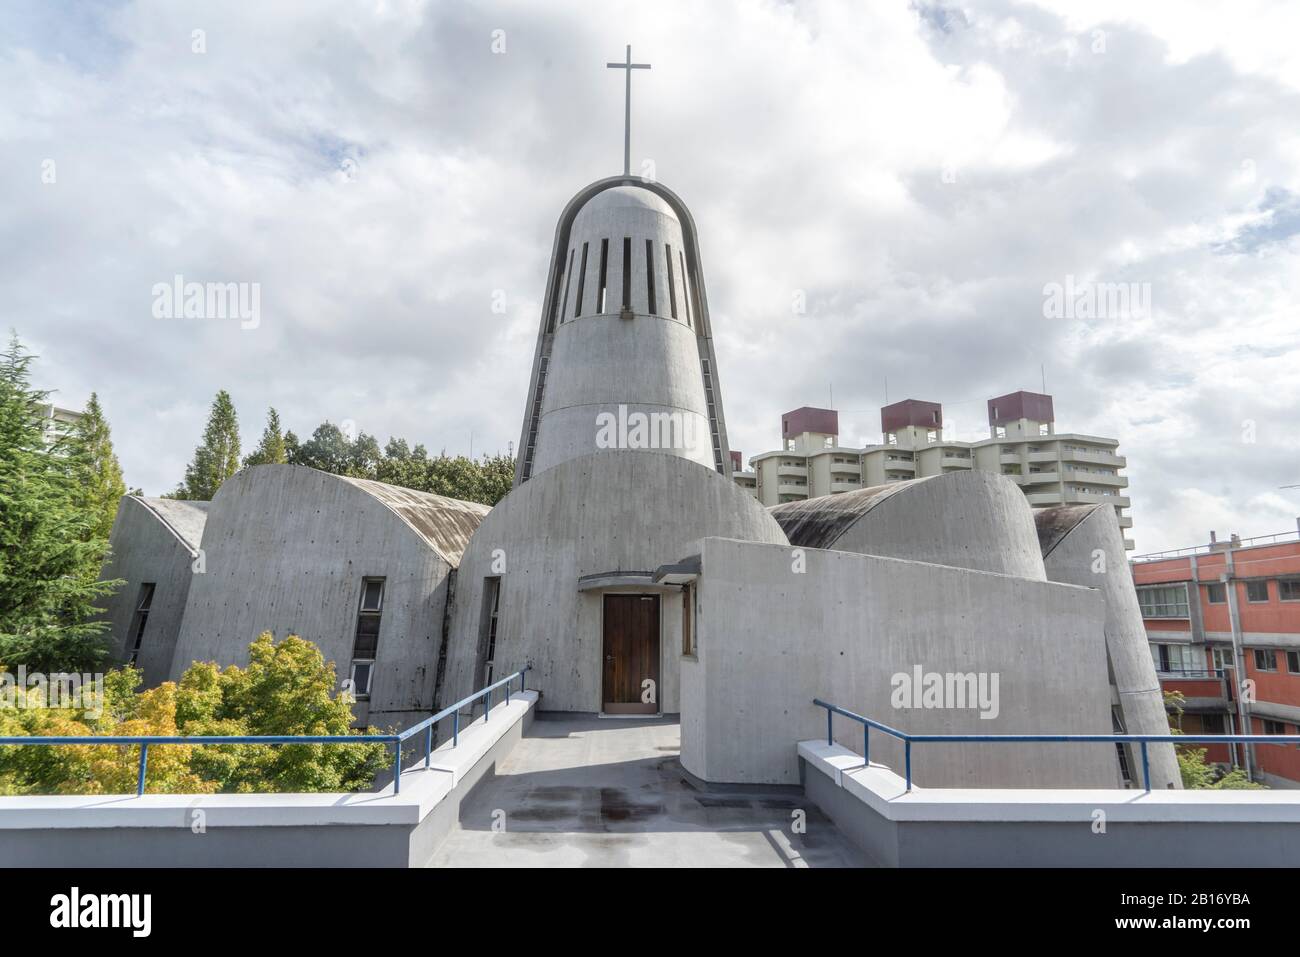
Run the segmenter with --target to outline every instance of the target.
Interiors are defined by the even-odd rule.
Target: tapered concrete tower
[[[674,193],[657,183],[624,174],[591,184],[568,203],[557,226],[521,438],[515,486],[560,463],[601,450],[635,450],[683,457],[729,477],[730,465],[715,355],[696,230],[688,209]]]

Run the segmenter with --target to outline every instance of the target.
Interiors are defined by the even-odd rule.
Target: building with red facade
[[[1297,530],[1247,539],[1211,540],[1208,545],[1140,556],[1131,562],[1153,659],[1164,690],[1181,692],[1186,700],[1180,726],[1186,733],[1300,734],[1300,519]],[[1300,787],[1300,748],[1294,745],[1209,746],[1208,761],[1245,768],[1253,779],[1273,787]]]

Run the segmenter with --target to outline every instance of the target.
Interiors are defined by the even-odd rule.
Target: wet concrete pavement
[[[706,786],[686,775],[678,760],[680,736],[676,718],[604,719],[588,715],[538,715],[525,735],[503,762],[466,797],[458,824],[431,861],[429,866],[760,867],[868,866],[866,860],[798,788]]]

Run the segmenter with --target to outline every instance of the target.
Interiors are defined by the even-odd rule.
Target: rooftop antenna
[[[1045,371],[1045,366],[1042,364],[1040,364],[1041,386],[1042,394],[1046,394]]]
[[[633,63],[631,57],[630,43],[626,48],[626,58],[624,63],[611,62],[607,63],[607,68],[625,69],[625,131],[624,154],[624,176],[630,176],[630,95],[631,71],[635,69],[651,69],[651,64]]]

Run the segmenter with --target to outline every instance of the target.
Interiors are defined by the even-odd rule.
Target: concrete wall
[[[1126,733],[1167,735],[1169,725],[1162,694],[1149,649],[1147,636],[1125,551],[1123,537],[1114,509],[1107,504],[1041,510],[1035,514],[1041,534],[1051,528],[1043,542],[1045,568],[1049,579],[1099,590],[1105,605],[1105,638],[1110,668]],[[1171,745],[1155,745],[1148,747],[1152,787],[1161,789],[1183,787],[1174,751]],[[1136,753],[1130,753],[1129,766],[1135,781],[1141,781],[1141,766]]]
[[[884,767],[863,768],[860,757],[841,747],[814,740],[797,745],[806,795],[879,867],[1087,867],[1139,868],[1292,867],[1300,855],[1300,792],[1153,790],[1150,795],[1115,789],[1001,790],[915,789],[907,794],[901,777]]]
[[[125,580],[106,601],[102,618],[110,623],[111,657],[115,665],[129,661],[134,645],[132,627],[143,583],[153,583],[155,587],[137,662],[148,688],[168,678],[192,579],[192,564],[208,503],[172,502],[128,496],[122,497],[110,536],[111,554],[100,575],[103,580]],[[168,514],[189,510],[188,521],[169,522]]]
[[[225,482],[213,500],[204,537],[206,572],[194,577],[170,675],[177,678],[194,660],[213,660],[221,664],[247,664],[247,645],[266,629],[279,638],[294,633],[319,645],[327,661],[335,661],[340,681],[349,677],[363,577],[384,577],[386,581],[376,663],[369,702],[357,702],[356,713],[360,722],[401,729],[434,710],[434,690],[450,566],[414,528],[378,499],[344,479],[304,467],[278,465],[247,468]]]
[[[543,710],[594,712],[601,710],[603,592],[661,594],[661,673],[659,703],[666,714],[679,710],[677,679],[681,642],[680,590],[629,585],[579,592],[579,578],[609,572],[648,572],[688,554],[702,535],[723,535],[767,542],[785,542],[782,532],[759,504],[715,471],[678,457],[610,451],[568,461],[531,478],[501,501],[480,526],[463,557],[458,575],[444,700],[467,695],[477,687],[476,668],[482,632],[485,578],[501,576],[496,657],[498,675],[530,663],[529,687],[541,689]]]
[[[1110,697],[1103,633],[1104,609],[1097,591],[958,568],[826,550],[804,549],[802,573],[792,548],[709,538],[702,543],[702,569],[698,585],[698,657],[682,661],[682,766],[709,782],[795,784],[799,775],[792,742],[826,734],[826,713],[811,703],[816,696],[904,731],[938,733],[1060,732],[1111,734]],[[929,744],[913,748],[914,778],[925,786],[1113,786],[1117,777],[1114,745],[1082,746]],[[892,675],[911,672],[917,664],[927,672],[998,673],[998,717],[981,719],[976,710],[895,709],[892,705]],[[873,732],[871,759],[901,768],[901,745]],[[861,725],[837,718],[836,737],[860,750]]]

